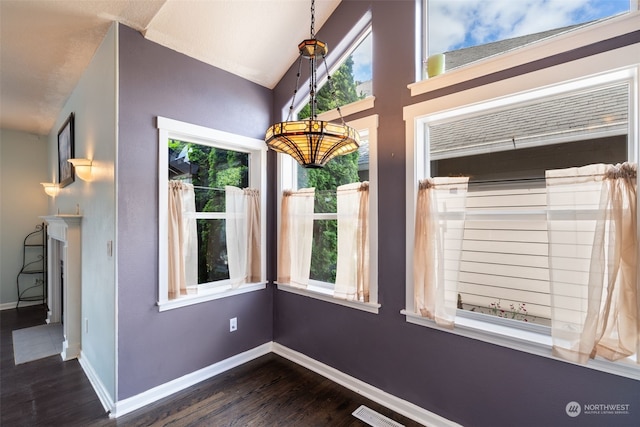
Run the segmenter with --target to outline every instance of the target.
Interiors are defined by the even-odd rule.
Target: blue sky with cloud
[[[428,10],[429,28],[428,44],[430,54],[439,53],[548,30],[599,19],[629,10],[631,0],[429,0]]]
[[[429,26],[429,54],[438,53],[539,32],[594,20],[628,11],[632,0],[429,0],[428,12]],[[372,38],[370,34],[353,53],[355,80],[361,82],[371,80]]]
[[[362,82],[371,80],[372,76],[372,69],[371,65],[372,57],[372,37],[370,33],[353,52],[352,55],[354,61],[353,72],[356,81]]]

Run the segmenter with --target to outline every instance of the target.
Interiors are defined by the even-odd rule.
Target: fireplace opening
[[[81,240],[80,232],[81,217],[58,215],[45,217],[47,224],[49,256],[48,263],[48,304],[47,323],[63,323],[64,338],[62,356],[64,361],[76,358],[80,355],[81,349]]]

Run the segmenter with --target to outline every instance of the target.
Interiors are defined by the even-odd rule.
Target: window
[[[579,254],[592,244],[597,206],[585,206],[578,211],[564,207],[558,212],[552,203],[558,194],[566,199],[572,192],[554,193],[548,189],[560,170],[598,163],[612,164],[638,161],[638,81],[638,44],[629,44],[616,51],[609,51],[475,87],[404,107],[407,126],[407,309],[403,311],[408,322],[436,328],[450,329],[454,333],[549,357],[561,357],[556,329],[572,326],[575,304],[586,300],[581,283],[592,262]],[[417,225],[416,209],[423,186],[438,189],[436,219],[447,227],[439,241],[445,249],[436,268],[425,269],[443,276],[442,292],[430,296],[414,285],[418,276],[425,273],[414,259],[414,235]],[[566,40],[587,44],[609,37],[606,33],[621,24],[619,35],[637,26],[637,16],[627,15],[595,26],[581,38],[565,35],[544,48],[556,54],[566,48]],[[635,354],[616,363],[599,357],[588,361],[588,367],[639,379],[640,372],[633,363]],[[496,58],[474,67],[463,78],[491,74],[503,60]],[[454,309],[434,313],[431,306],[421,306],[421,300],[442,301]],[[530,46],[523,51],[522,58],[543,58],[545,54],[538,47]],[[571,235],[574,242],[564,240],[569,234],[560,235],[559,246],[556,231],[565,232],[566,225],[577,232]],[[561,299],[555,293],[560,283],[564,286]],[[574,251],[570,257],[558,249]],[[568,316],[557,323],[558,315]]]
[[[249,154],[196,143],[170,139],[168,143],[169,153],[168,169],[169,181],[192,184],[195,205],[190,220],[196,223],[195,243],[197,247],[197,254],[193,257],[197,262],[197,268],[191,268],[189,274],[197,273],[194,278],[187,281],[196,286],[230,279],[226,235],[226,207],[225,186],[233,186],[243,188],[248,188],[248,166]]]
[[[292,255],[291,276],[283,277],[282,270],[278,272],[278,284],[281,289],[377,313],[377,264],[376,235],[377,229],[376,154],[377,116],[372,116],[347,123],[361,134],[361,147],[357,152],[331,160],[324,169],[316,170],[304,169],[288,156],[279,155],[281,193],[293,189],[293,197],[288,208],[297,211],[293,224],[283,224],[282,213],[283,198],[288,196],[281,194],[279,229],[288,228],[295,231],[298,243],[307,232],[309,237],[309,249],[301,249]],[[366,231],[369,265],[365,273],[364,295],[356,284],[356,270],[357,234]],[[367,186],[368,198],[367,231],[357,224],[357,194],[362,187]],[[298,252],[310,251],[309,261],[301,267],[302,271],[296,271]],[[303,208],[297,199],[307,198],[307,208]],[[279,245],[283,247],[281,234]],[[306,215],[299,209],[306,209]],[[347,289],[356,289],[355,293]]]
[[[469,176],[460,264],[458,274],[457,307],[465,310],[549,326],[551,321],[551,313],[549,283],[545,171],[599,163],[618,164],[628,160],[628,118],[630,85],[623,83],[594,88],[466,116],[441,121],[425,119],[431,176]]]
[[[264,288],[265,255],[264,216],[261,211],[264,201],[265,146],[262,141],[158,117],[159,139],[159,248],[159,304],[160,311],[254,290]]]
[[[323,169],[316,170],[304,169],[288,156],[278,155],[280,197],[279,226],[278,285],[280,289],[376,313],[379,307],[377,303],[377,253],[376,246],[377,224],[376,148],[377,132],[377,115],[347,122],[360,133],[361,147],[357,152],[331,160]],[[318,119],[328,121],[373,108],[375,99],[371,94],[372,82],[372,46],[371,13],[367,11],[333,51],[340,58],[332,65],[325,62],[318,67],[319,85],[316,95]],[[309,117],[310,109],[305,99],[297,99],[299,103],[297,115],[302,118]],[[325,77],[331,65],[331,85]],[[300,86],[301,93],[310,90]],[[294,98],[291,105],[296,107]]]
[[[486,0],[481,2],[468,0],[455,1],[443,0],[423,0],[423,8],[425,12],[424,47],[423,58],[438,54],[445,54],[446,70],[451,70],[537,41],[555,36],[592,22],[636,9],[637,5],[635,1],[573,2],[552,2],[541,0],[520,1],[506,3],[500,0]],[[547,18],[540,19],[541,15]]]

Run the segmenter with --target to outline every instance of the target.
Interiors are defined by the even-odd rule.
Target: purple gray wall
[[[424,97],[411,99],[407,85],[414,81],[414,37],[415,1],[370,1],[344,0],[318,34],[319,38],[328,42],[338,39],[370,8],[372,13],[373,35],[375,113],[379,114],[378,142],[379,218],[378,242],[379,260],[378,273],[380,313],[376,315],[277,290],[274,297],[274,340],[392,394],[466,426],[557,426],[568,425],[621,426],[640,425],[640,382],[509,349],[406,323],[400,312],[405,306],[405,126],[402,116],[403,106],[422,101]],[[587,403],[616,403],[631,404],[631,415],[595,416],[571,418],[565,414],[565,406],[572,401]],[[291,69],[274,91],[274,116],[281,110],[295,85]]]
[[[272,94],[270,90],[146,40],[138,32],[120,25],[119,38],[119,133],[117,160],[118,228],[118,400],[124,399],[272,340],[272,293],[270,289],[193,305],[160,313],[156,305],[158,297],[158,132],[156,128],[156,117],[161,116],[251,137],[262,138],[271,121]],[[238,317],[238,330],[230,335],[228,327],[230,317]]]
[[[385,224],[378,229],[380,314],[375,315],[283,292],[262,291],[158,313],[157,306],[157,159],[158,147],[155,117],[159,115],[260,139],[291,95],[295,82],[291,70],[273,92],[264,88],[145,40],[139,33],[121,25],[119,34],[120,60],[118,168],[118,401],[274,339],[286,346],[445,417],[467,426],[526,425],[633,425],[640,418],[640,382],[579,367],[406,323],[399,311],[404,308],[405,224],[405,139],[402,107],[425,99],[411,99],[406,85],[414,81],[414,1],[344,1],[318,35],[332,46],[369,8],[372,13],[374,37],[374,75],[375,113],[379,115],[379,224]],[[571,400],[598,403],[631,403],[632,415],[568,419],[564,406]],[[269,154],[269,278],[275,276],[275,155]],[[228,318],[238,316],[240,329],[231,335],[228,331]]]

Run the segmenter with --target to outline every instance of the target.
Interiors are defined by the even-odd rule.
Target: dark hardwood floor
[[[12,426],[61,425],[88,426],[106,416],[104,410],[77,360],[62,362],[60,356],[54,356],[19,365],[14,365],[12,334],[12,330],[44,324],[45,311],[43,306],[32,306],[18,309],[0,311],[0,424],[7,427]]]
[[[350,414],[362,404],[406,426],[420,426],[413,421],[393,412],[307,369],[274,354],[264,356],[117,419],[109,419],[77,360],[63,362],[58,355],[16,366],[13,359],[12,330],[44,324],[44,309],[41,305],[0,312],[0,425],[9,427],[20,426],[267,426],[367,426]]]

